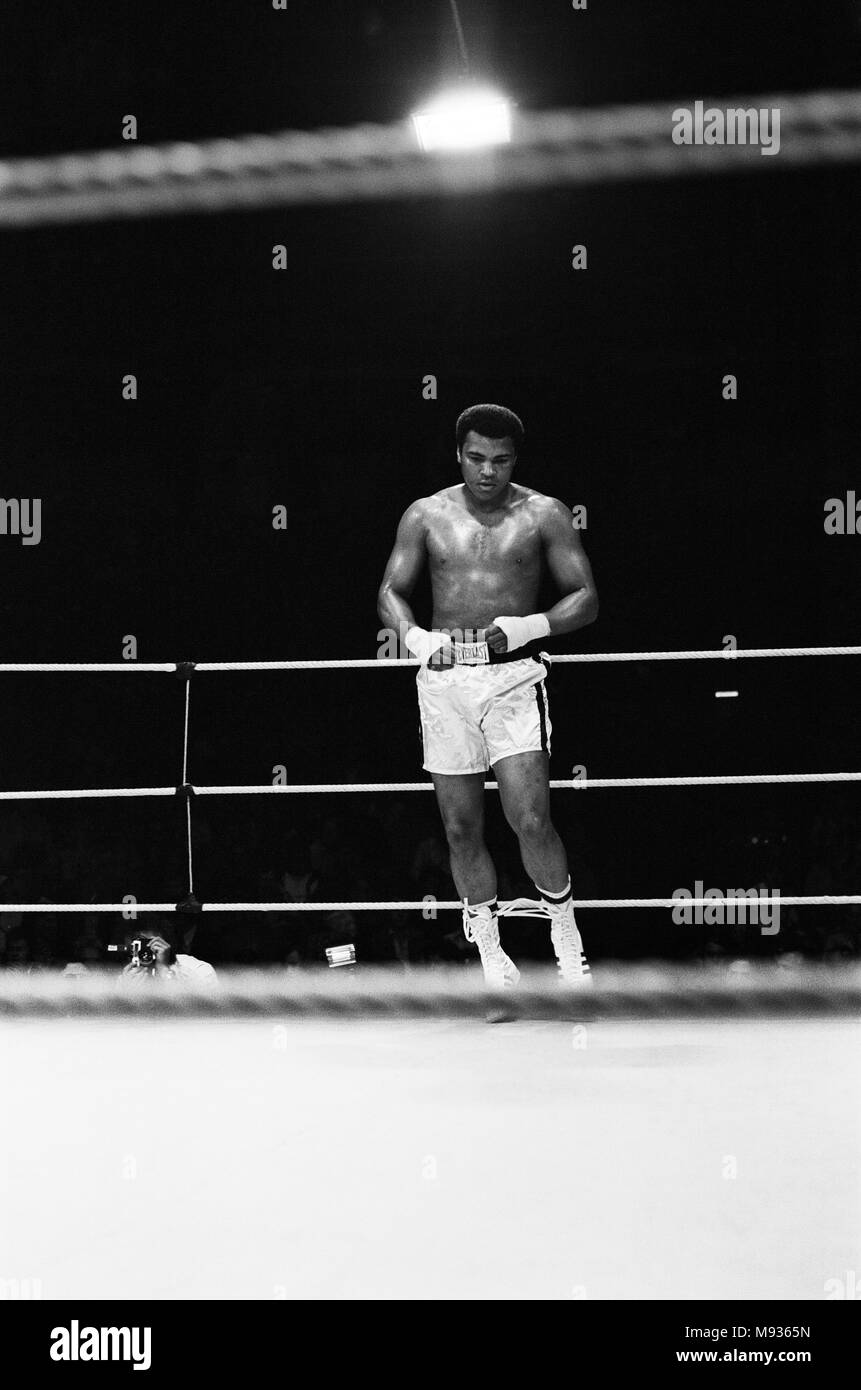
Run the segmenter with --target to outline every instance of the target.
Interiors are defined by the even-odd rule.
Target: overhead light
[[[420,146],[424,150],[463,150],[508,143],[511,139],[511,105],[505,97],[491,89],[474,87],[470,84],[464,84],[442,93],[411,117]]]

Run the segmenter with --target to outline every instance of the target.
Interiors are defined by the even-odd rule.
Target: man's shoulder
[[[445,509],[457,504],[457,499],[461,489],[457,486],[442,489],[435,493],[416,499],[406,510],[405,517],[418,524],[424,524],[431,520]]]
[[[463,486],[459,483],[441,489],[423,499],[429,510],[433,511],[453,504],[457,505],[463,495]]]
[[[532,515],[541,519],[550,519],[560,516],[570,516],[570,509],[556,497],[541,493],[534,489],[517,485],[514,501],[515,506],[524,508]]]
[[[550,509],[565,505],[557,498],[540,492],[535,489],[519,485],[511,485],[516,488],[517,500],[524,502],[537,509]]]

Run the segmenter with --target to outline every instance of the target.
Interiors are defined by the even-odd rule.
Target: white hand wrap
[[[405,646],[424,666],[438,650],[452,644],[452,638],[445,633],[428,631],[418,626],[413,626],[407,630],[404,639]]]
[[[550,624],[545,614],[535,614],[524,617],[496,617],[493,622],[505,633],[507,640],[507,650],[511,652],[533,641],[540,639],[550,634]]]

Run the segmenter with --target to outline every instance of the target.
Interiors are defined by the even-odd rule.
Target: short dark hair
[[[510,437],[514,444],[515,452],[519,451],[524,439],[524,429],[520,418],[510,410],[502,406],[484,403],[472,406],[462,412],[458,418],[456,425],[456,434],[457,448],[461,449],[467,433],[471,430],[484,437],[495,439]]]

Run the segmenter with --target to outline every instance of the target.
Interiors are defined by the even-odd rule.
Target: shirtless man
[[[484,840],[484,785],[487,768],[493,767],[506,819],[519,839],[522,861],[546,905],[551,921],[551,938],[563,982],[574,986],[592,982],[574,915],[566,853],[549,813],[549,753],[551,726],[544,682],[547,672],[538,650],[542,639],[574,631],[596,619],[598,602],[590,567],[569,509],[562,502],[511,481],[524,430],[518,416],[497,405],[475,405],[461,414],[456,425],[457,455],[463,482],[416,501],[402,516],[378,597],[378,617],[420,661],[417,682],[426,769],[431,773],[450,853],[452,875],[463,902],[466,939],[477,944],[487,985],[495,991],[516,984],[520,974],[499,941],[496,872]],[[418,627],[408,601],[425,561],[429,564],[433,597],[432,631]],[[544,565],[563,595],[547,613],[534,612]]]

